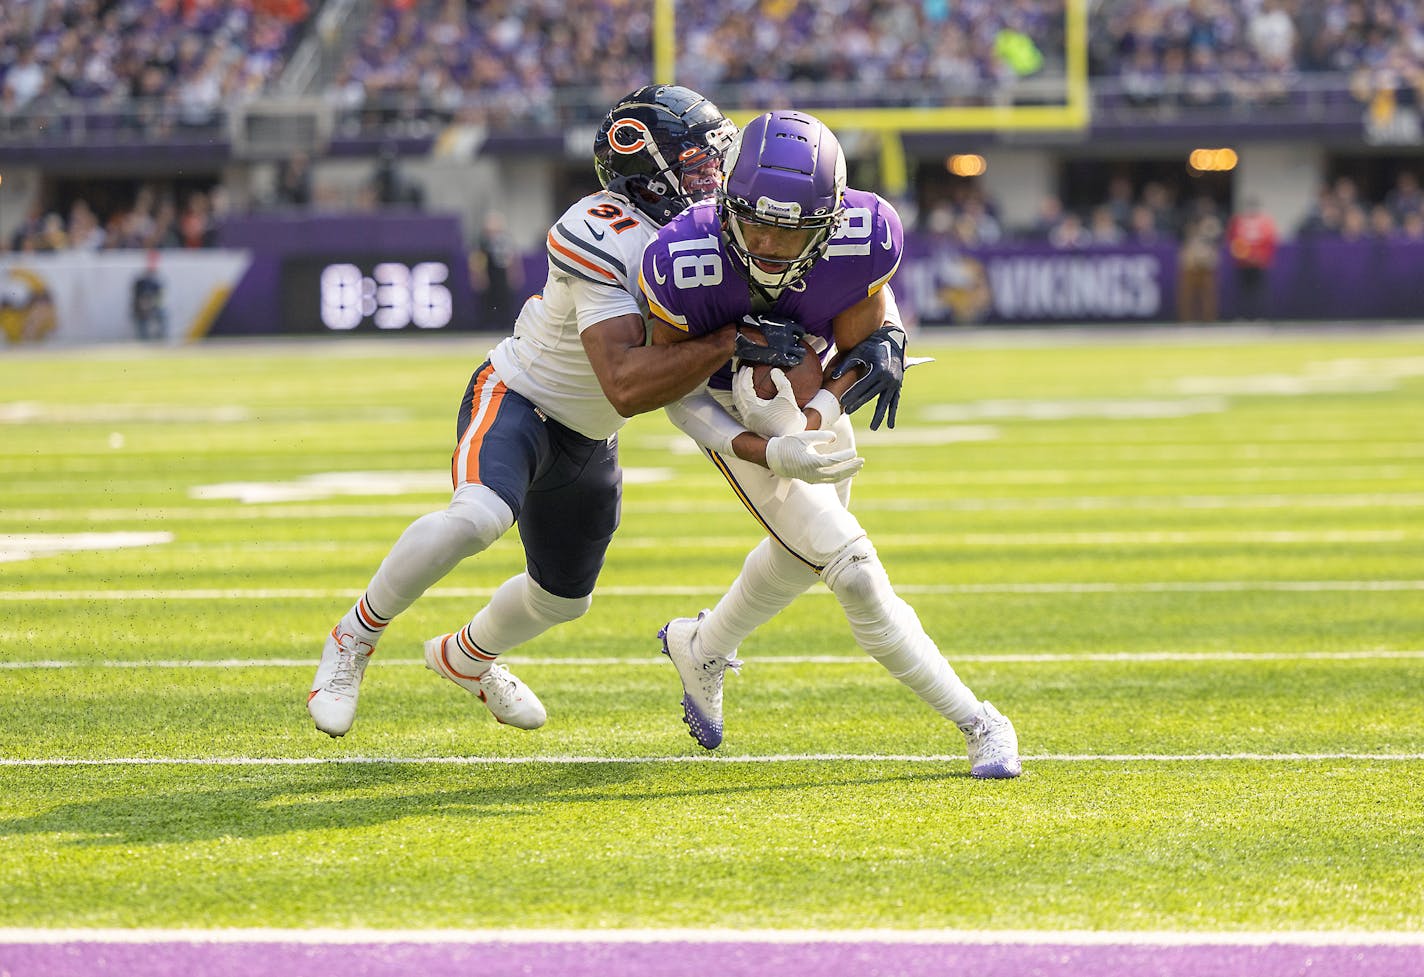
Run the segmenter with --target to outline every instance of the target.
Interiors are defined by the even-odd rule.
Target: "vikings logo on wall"
[[[9,344],[41,342],[56,329],[57,319],[54,301],[44,280],[34,273],[19,267],[11,267],[0,278],[0,329]]]
[[[941,257],[939,272],[940,285],[938,295],[940,303],[950,311],[953,321],[957,323],[979,323],[992,307],[993,298],[988,278],[983,264],[976,258],[963,254],[946,254]]]

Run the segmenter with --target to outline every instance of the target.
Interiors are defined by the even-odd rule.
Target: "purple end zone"
[[[1424,977],[1424,945],[1234,945],[1227,943],[1202,945],[953,943],[601,942],[299,944],[274,942],[32,943],[0,944],[0,975],[7,977],[171,977],[279,974],[288,977],[413,977],[467,973],[490,977],[666,977],[673,974],[714,973],[724,977],[940,977],[949,974],[971,974],[975,977],[1094,977],[1131,974],[1135,977],[1325,977]]]

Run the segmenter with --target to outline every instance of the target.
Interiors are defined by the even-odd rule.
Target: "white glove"
[[[736,372],[733,382],[733,394],[734,404],[746,428],[765,437],[771,438],[806,430],[806,417],[796,403],[791,384],[781,369],[771,369],[770,376],[778,391],[771,399],[763,399],[755,392],[753,369],[744,367]]]
[[[798,479],[810,483],[838,482],[853,476],[863,468],[864,461],[852,447],[823,453],[817,450],[818,445],[829,445],[837,441],[833,431],[802,431],[769,439],[766,446],[766,459],[768,467],[779,476]]]

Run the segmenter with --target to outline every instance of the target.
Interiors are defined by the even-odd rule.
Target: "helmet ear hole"
[[[613,106],[601,125],[594,142],[595,169],[601,184],[609,191],[621,195],[655,224],[662,225],[695,201],[710,195],[710,191],[684,192],[681,171],[691,160],[702,166],[710,159],[720,160],[736,131],[715,105],[697,93],[679,86],[647,86],[626,96]]]

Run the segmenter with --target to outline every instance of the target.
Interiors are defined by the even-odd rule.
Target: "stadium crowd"
[[[966,104],[987,101],[1025,77],[1060,74],[1064,60],[1065,0],[918,0],[731,0],[718,4],[678,5],[679,81],[716,95],[724,107],[817,99],[847,104]],[[376,0],[324,90],[329,100],[363,125],[432,125],[455,118],[494,124],[573,116],[609,102],[644,81],[653,50],[652,4],[608,0]],[[1344,97],[1369,102],[1385,93],[1396,102],[1416,105],[1424,82],[1424,12],[1411,0],[1121,0],[1090,7],[1090,73],[1128,103],[1203,106],[1286,98],[1312,73],[1343,73],[1351,80]],[[0,7],[0,103],[9,114],[51,110],[76,101],[105,107],[150,99],[178,106],[180,123],[203,124],[224,103],[274,82],[310,13],[306,0],[9,0]]]
[[[1383,92],[1417,105],[1424,81],[1424,15],[1418,3],[1398,0],[1127,0],[1099,6],[1090,35],[1090,73],[1101,78],[1117,78],[1123,98],[1139,104],[1171,103],[1186,106],[1216,106],[1235,102],[1285,99],[1312,74],[1342,73],[1350,79],[1346,97],[1368,102]]]
[[[220,185],[207,191],[193,190],[181,196],[151,184],[140,185],[133,200],[120,203],[112,207],[94,206],[85,198],[75,199],[65,211],[36,210],[0,245],[0,252],[39,253],[63,251],[95,251],[121,249],[187,248],[209,247],[215,243],[217,227],[229,211],[229,193]]]
[[[965,181],[921,206],[906,202],[900,209],[914,229],[969,248],[1011,241],[1038,241],[1063,250],[1129,244],[1184,243],[1197,238],[1214,223],[1223,227],[1230,214],[1215,198],[1201,193],[1182,199],[1170,183],[1149,179],[1137,184],[1124,175],[1110,180],[1106,197],[1083,206],[1067,207],[1058,195],[1049,195],[1040,202],[1035,219],[1026,226],[1009,226],[1000,218],[1000,209],[976,181]],[[1389,191],[1371,198],[1363,194],[1353,177],[1338,176],[1320,188],[1314,208],[1292,231],[1296,238],[1356,240],[1424,240],[1424,194],[1417,171],[1402,169]]]
[[[260,90],[281,71],[294,28],[308,16],[304,0],[6,0],[0,7],[0,108],[8,120],[59,111],[76,102],[92,108],[121,110],[129,106],[162,104],[174,109],[177,124],[207,125],[225,102]]]
[[[826,101],[838,104],[980,104],[1028,76],[1061,73],[1064,57],[1064,0],[884,2],[880,0],[731,0],[725,4],[681,5],[678,11],[679,81],[716,95],[723,107]],[[479,121],[548,117],[562,96],[577,92],[574,103],[602,104],[639,82],[635,66],[652,61],[651,8],[603,0],[506,0],[467,5],[461,0],[390,0],[375,8],[330,93],[341,106],[377,119],[454,118],[463,110]],[[1368,103],[1381,93],[1414,105],[1424,84],[1424,22],[1419,5],[1405,0],[1126,0],[1091,7],[1089,72],[1130,103],[1208,106],[1286,99],[1310,75],[1345,74],[1349,85],[1335,94]]]
[[[652,57],[652,5],[617,0],[374,0],[325,93],[360,128],[462,119],[499,125],[569,113],[569,104],[602,107],[643,82]],[[807,84],[829,94],[846,89],[916,90],[939,105],[984,92],[1062,60],[1065,0],[918,0],[731,0],[717,5],[679,5],[680,77],[695,88],[739,93],[752,103],[781,104]],[[10,0],[0,5],[0,139],[15,121],[77,103],[106,108],[162,103],[168,125],[208,125],[221,105],[272,82],[312,13],[305,0]],[[1352,77],[1354,99],[1417,106],[1424,98],[1424,6],[1405,0],[1121,0],[1091,6],[1090,67],[1097,79],[1115,79],[1122,97],[1142,103],[1217,104],[1230,100],[1284,98],[1305,74],[1343,71]],[[973,180],[916,202],[914,227],[973,246],[1015,239],[1037,239],[1059,247],[1182,239],[1217,207],[1207,198],[1179,201],[1164,182],[1119,178],[1100,201],[1045,199],[1032,227],[1006,227],[994,203]],[[173,190],[147,185],[129,200],[72,200],[59,211],[33,215],[0,248],[27,251],[73,248],[202,246],[228,208],[223,188]],[[1314,212],[1294,231],[1301,236],[1418,237],[1424,221],[1417,175],[1406,171],[1389,193],[1368,198],[1344,176],[1322,188]],[[308,172],[292,201],[301,204],[312,196]]]

